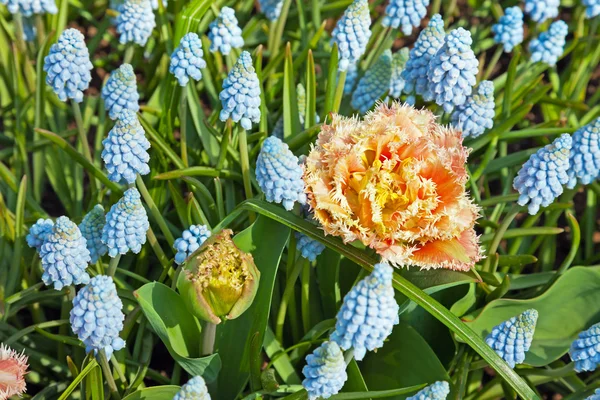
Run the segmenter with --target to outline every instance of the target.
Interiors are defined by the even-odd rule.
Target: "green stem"
[[[347,365],[351,362],[354,357],[354,349],[352,348],[344,352],[344,360],[346,365]]]
[[[71,100],[72,107],[77,127],[78,136],[80,141],[84,157],[93,165],[94,164],[90,149],[89,143],[87,137],[79,103],[78,103],[73,100]],[[88,173],[89,177],[90,185],[92,192],[92,199],[97,191],[96,180],[92,173]]]
[[[158,209],[151,196],[143,180],[140,175],[136,175],[136,185],[149,208],[153,216],[155,221],[159,226],[169,245],[172,247],[174,243],[174,239],[173,235],[169,229],[167,223]]]
[[[335,92],[334,100],[332,108],[332,113],[337,113],[339,110],[341,104],[342,96],[343,98],[344,87],[346,79],[347,71],[341,71],[338,80]]]
[[[180,99],[179,111],[180,127],[180,137],[181,157],[183,164],[187,167],[189,166],[187,150],[187,132],[186,134],[187,126],[187,87],[183,87]]]
[[[239,149],[243,180],[245,195],[247,199],[251,199],[253,197],[252,192],[251,180],[248,147],[246,130],[241,128],[239,135],[238,142],[239,140]]]
[[[301,301],[301,307],[303,328],[305,334],[309,331],[311,327],[310,322],[310,268],[311,268],[309,260],[302,258],[303,262],[303,266],[301,284],[302,282]]]
[[[111,258],[107,272],[108,275],[112,277],[114,277],[117,267],[121,257],[121,254],[119,254],[113,258]]]
[[[129,44],[126,49],[123,60],[124,63],[131,64],[135,52],[135,48],[133,44]]]
[[[492,261],[493,256],[496,252],[505,232],[519,212],[521,206],[515,205],[508,213],[505,218],[502,224],[498,229],[489,247],[486,260],[482,270],[489,272],[493,272]]]
[[[206,356],[210,355],[214,353],[214,347],[216,335],[216,324],[209,322],[207,322],[204,327],[203,331],[202,348],[202,356]]]
[[[281,299],[280,307],[278,313],[276,321],[276,337],[279,342],[283,344],[283,329],[286,315],[287,311],[287,306],[289,302],[294,291],[295,283],[301,271],[303,266],[303,262],[299,261],[301,262],[297,262],[292,272],[289,276],[287,280],[285,289]]]
[[[100,364],[102,368],[104,376],[105,377],[110,391],[112,396],[114,396],[118,400],[122,400],[112,374],[112,371],[109,365],[104,349],[99,351],[98,356],[100,359]]]

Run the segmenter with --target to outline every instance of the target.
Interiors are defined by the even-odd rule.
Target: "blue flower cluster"
[[[21,13],[25,17],[30,17],[36,14],[42,14],[47,13],[52,14],[56,14],[58,11],[55,0],[0,0],[0,4],[6,5],[8,9],[11,14]]]
[[[534,62],[543,62],[551,66],[554,66],[564,51],[564,47],[566,43],[566,37],[568,33],[568,25],[563,21],[559,20],[552,23],[548,31],[540,34],[538,38],[533,39],[529,44],[529,48],[531,52],[531,60]]]
[[[409,52],[408,48],[403,48],[394,54],[392,60],[392,70],[390,84],[389,93],[392,98],[398,99],[401,95],[405,85],[405,81],[402,75],[405,66],[408,60],[409,56]]]
[[[318,256],[322,253],[325,247],[322,243],[307,236],[299,232],[295,232],[296,243],[296,247],[303,257],[311,262],[314,262]]]
[[[144,47],[146,43],[156,25],[154,13],[151,4],[149,0],[125,0],[118,8],[119,14],[116,19],[116,29],[119,34],[119,39],[120,43],[125,44],[132,42]]]
[[[594,394],[591,395],[586,398],[585,400],[600,400],[600,388],[595,390]]]
[[[181,388],[178,392],[173,398],[173,400],[211,400],[211,397],[206,386],[204,379],[200,376],[195,376],[186,383]]]
[[[238,21],[235,15],[235,11],[229,7],[223,7],[220,13],[217,17],[209,26],[209,30],[208,37],[211,42],[210,52],[215,52],[219,51],[224,55],[228,55],[233,48],[237,49],[243,47],[244,43],[244,39],[242,37],[242,31],[238,25]]]
[[[450,392],[450,387],[447,381],[438,381],[426,387],[413,396],[407,398],[406,400],[445,400]]]
[[[270,21],[276,21],[280,15],[282,10],[283,0],[259,0],[261,10]]]
[[[348,378],[343,354],[338,344],[332,341],[329,341],[324,343],[311,354],[306,357],[307,364],[302,371],[305,378],[302,383],[303,387],[307,390],[309,400],[314,400],[318,398],[326,399],[339,392]]]
[[[597,118],[595,121],[581,128],[574,133],[572,137],[572,146],[570,154],[570,167],[568,170],[569,181],[567,185],[568,189],[573,189],[577,183],[588,184],[597,178],[600,174],[600,118]]]
[[[211,236],[211,233],[207,226],[203,225],[192,225],[186,230],[184,230],[181,237],[175,240],[173,247],[177,252],[174,259],[177,264],[181,264],[202,245],[205,240]]]
[[[558,16],[559,12],[560,0],[525,0],[525,12],[530,15],[531,19],[538,23],[542,23],[548,19],[553,19]]]
[[[23,17],[23,39],[28,42],[32,42],[36,39],[37,35],[37,29],[35,25],[35,23],[32,17]]]
[[[505,14],[499,19],[498,23],[492,26],[492,32],[495,34],[494,39],[495,42],[503,45],[505,52],[511,52],[514,47],[522,43],[524,38],[523,19],[523,13],[517,5],[513,7],[510,7],[505,10]]]
[[[123,196],[116,204],[112,206],[106,217],[106,224],[103,229],[102,234],[102,242],[106,244],[109,250],[108,252],[109,256],[114,258],[119,254],[126,254],[129,250],[136,254],[140,252],[142,246],[146,241],[146,233],[149,228],[149,223],[145,209],[142,204],[140,194],[136,188],[130,188],[125,192]]]
[[[105,107],[108,112],[111,119],[117,119],[123,110],[129,110],[135,112],[139,111],[139,95],[137,89],[136,77],[133,68],[130,64],[124,63],[118,69],[111,74],[103,88],[101,94],[105,103]]]
[[[390,50],[386,50],[372,67],[367,70],[364,76],[360,79],[352,97],[351,106],[362,114],[366,113],[381,97],[389,92],[390,85],[392,74],[392,55]]]
[[[106,220],[103,207],[100,205],[96,205],[89,213],[85,215],[79,226],[79,228],[83,236],[86,240],[87,249],[90,251],[91,263],[96,263],[98,259],[108,252],[108,248],[102,241],[102,232],[103,228],[106,223]]]
[[[586,17],[588,18],[592,18],[596,16],[600,15],[600,0],[583,0],[583,3],[586,8]]]
[[[384,18],[382,21],[382,25],[394,28],[402,27],[402,32],[406,35],[411,35],[413,27],[418,27],[427,12],[427,7],[429,4],[429,0],[391,0],[386,8]]]
[[[525,354],[530,348],[533,337],[538,316],[538,311],[534,309],[530,309],[517,316],[509,319],[496,326],[486,338],[486,343],[502,358],[513,368],[518,364],[522,364],[525,359]]]
[[[600,363],[600,351],[597,350],[600,348],[600,323],[593,325],[588,329],[580,333],[579,334],[577,339],[573,341],[570,347],[569,352],[570,357],[575,364],[575,371],[579,372],[588,371],[594,371]]]
[[[84,37],[78,30],[70,28],[64,31],[60,36],[57,43],[53,44],[50,49],[49,54],[45,57],[43,69],[47,73],[46,82],[53,90],[57,95],[61,101],[67,101],[67,99],[71,99],[78,103],[83,102],[83,91],[87,89],[91,80],[91,75],[90,70],[94,67],[91,63],[88,50],[84,41]]]
[[[570,167],[569,157],[572,144],[572,140],[571,136],[567,134],[563,134],[552,143],[542,148],[532,155],[519,171],[517,177],[514,179],[513,186],[520,194],[518,201],[519,205],[523,206],[529,203],[528,210],[531,215],[535,215],[539,211],[540,206],[545,207],[549,206],[553,201],[557,197],[563,192],[563,186],[569,182],[569,177],[567,173]]]
[[[185,35],[181,40],[179,45],[172,54],[170,64],[169,71],[176,77],[179,82],[180,86],[186,86],[190,78],[199,81],[202,77],[201,69],[206,68],[206,63],[203,56],[202,44],[199,37],[196,33],[190,32]]]
[[[222,103],[223,108],[220,113],[220,118],[224,123],[230,117],[235,123],[239,122],[244,129],[249,130],[252,128],[252,123],[259,123],[261,117],[260,106],[261,102],[260,95],[260,83],[252,63],[252,59],[249,52],[243,51],[236,63],[226,78],[223,82],[223,88],[219,96]]]
[[[47,219],[39,218],[35,224],[30,227],[26,240],[29,247],[34,248],[39,252],[41,247],[46,239],[52,232],[53,227],[54,223],[51,219]]]
[[[355,64],[350,64],[346,71],[346,79],[344,85],[344,95],[348,95],[352,93],[357,82],[359,73],[358,66]]]
[[[371,29],[370,31],[371,19],[369,13],[369,5],[367,0],[355,0],[345,11],[342,17],[341,17],[332,33],[332,41],[338,45],[339,57],[338,69],[345,72],[351,64],[356,64],[365,51],[368,42],[371,36]]]
[[[123,305],[119,297],[114,282],[110,276],[99,275],[91,279],[88,285],[81,289],[73,300],[73,307],[70,313],[70,322],[73,331],[85,345],[88,353],[92,351],[96,354],[101,350],[105,350],[106,356],[109,360],[114,351],[118,351],[125,347],[125,341],[118,336],[123,328],[124,315],[122,311]]]
[[[479,85],[476,93],[469,97],[463,105],[457,107],[452,114],[452,124],[457,130],[462,131],[463,137],[477,137],[484,133],[486,129],[491,129],[493,126],[493,120],[495,116],[494,87],[493,82],[489,81],[482,81]]]

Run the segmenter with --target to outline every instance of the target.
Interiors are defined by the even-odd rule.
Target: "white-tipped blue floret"
[[[43,271],[42,279],[45,285],[49,286],[53,284],[55,290],[61,290],[63,287],[73,285],[86,284],[91,280],[86,270],[87,266],[90,261],[90,253],[86,246],[86,240],[82,235],[77,225],[64,216],[57,219],[52,229],[52,233],[47,236],[39,251],[39,255],[41,260]]]
[[[345,11],[343,15],[338,22],[332,33],[332,42],[337,43],[338,47],[339,57],[338,69],[345,72],[351,64],[356,64],[365,52],[367,44],[371,36],[371,29],[370,31],[371,20],[369,12],[369,5],[367,0],[355,0]]]
[[[339,344],[341,348],[345,350],[354,349],[354,356],[356,360],[362,360],[367,352],[375,350],[383,346],[385,340],[392,332],[394,325],[399,324],[399,307],[394,296],[394,290],[392,286],[393,268],[385,263],[378,263],[371,274],[359,282],[344,298],[342,306],[337,315],[336,328],[329,339]]]
[[[196,33],[190,32],[185,35],[181,40],[179,45],[175,50],[171,56],[169,71],[177,78],[180,86],[186,86],[190,78],[199,81],[202,77],[201,69],[206,68],[206,63],[203,57],[202,43],[199,37]]]
[[[93,67],[83,36],[78,30],[72,28],[64,31],[60,36],[57,42],[51,46],[49,53],[44,59],[44,69],[47,73],[46,82],[53,90],[57,95],[61,101],[67,101],[67,99],[71,99],[79,103],[83,101],[83,91],[87,89],[91,81],[91,75],[90,71]]]
[[[406,35],[411,35],[413,27],[419,27],[422,19],[424,18],[427,13],[427,8],[429,5],[429,0],[390,0],[390,1],[386,8],[384,19],[381,21],[383,26],[391,27],[395,29],[401,26],[402,32]]]
[[[295,231],[296,245],[296,249],[301,253],[302,257],[312,262],[316,261],[316,258],[324,251],[325,247],[322,243],[303,234]]]
[[[555,139],[553,143],[545,146],[532,155],[519,171],[513,182],[513,187],[519,192],[520,196],[517,203],[522,206],[528,205],[529,214],[534,215],[539,211],[540,207],[548,207],[563,191],[563,186],[569,182],[569,177],[567,172],[570,167],[569,157],[572,144],[572,139],[570,135],[566,134],[562,134],[559,138]]]
[[[156,25],[154,12],[151,4],[149,0],[125,0],[118,8],[119,13],[116,19],[116,29],[119,36],[119,40],[121,44],[135,43],[143,47],[146,43]]]
[[[102,90],[101,94],[105,103],[105,107],[108,112],[111,119],[117,119],[120,113],[124,110],[129,110],[135,112],[139,111],[139,94],[137,90],[136,76],[131,65],[124,63],[117,70],[111,73]]]
[[[585,400],[600,400],[600,388],[595,390],[594,394],[591,395],[586,398]]]
[[[30,17],[36,14],[45,14],[43,13],[55,14],[59,11],[56,5],[55,0],[0,0],[0,4],[5,4],[11,14],[21,13],[25,17]]]
[[[583,3],[586,8],[586,17],[588,18],[592,18],[596,16],[600,15],[600,0],[583,0]]]
[[[416,95],[425,96],[429,101],[434,97],[428,92],[429,84],[427,74],[430,60],[431,60],[443,44],[445,35],[444,22],[442,18],[439,14],[434,14],[430,20],[427,27],[420,33],[414,47],[410,51],[408,60],[402,72],[402,76],[405,82],[404,91],[407,94],[412,96]]]
[[[123,306],[122,302],[118,296],[115,284],[110,276],[99,275],[91,279],[86,286],[79,291],[73,300],[73,307],[70,313],[70,321],[72,330],[85,345],[88,353],[93,351],[96,356],[100,350],[105,350],[106,356],[109,360],[114,351],[118,351],[125,347],[125,341],[118,336],[123,328],[124,315],[122,311]]]
[[[176,264],[181,264],[203,244],[205,240],[211,236],[211,233],[208,227],[204,225],[191,225],[188,229],[184,230],[181,237],[175,240],[173,247],[176,251],[176,254],[174,259]]]
[[[559,13],[560,0],[525,0],[525,11],[535,22],[542,23],[548,19],[553,19],[557,17]]]
[[[173,400],[212,400],[204,380],[201,376],[196,376],[183,385],[176,395],[173,398]]]
[[[324,343],[313,352],[306,357],[307,364],[302,371],[305,378],[302,383],[308,394],[309,400],[315,400],[319,398],[326,399],[338,393],[344,385],[347,379],[346,367],[343,354],[338,344],[332,341],[324,342]]]
[[[366,113],[381,97],[389,92],[390,85],[392,74],[392,55],[390,50],[386,50],[370,69],[368,69],[365,74],[360,80],[352,96],[351,102],[351,106],[362,114]]]
[[[208,37],[211,43],[210,52],[220,52],[224,55],[228,55],[232,49],[238,49],[244,47],[244,40],[242,36],[242,30],[238,25],[238,21],[235,15],[235,11],[229,7],[223,7],[217,18],[210,23],[209,28]]]
[[[39,218],[35,224],[31,226],[28,233],[26,237],[26,241],[29,247],[34,248],[39,252],[41,247],[46,239],[52,232],[53,227],[54,223],[51,219],[47,219]]]
[[[426,387],[413,396],[407,398],[406,400],[445,400],[450,392],[450,387],[447,381],[438,381]]]
[[[276,21],[280,15],[282,10],[283,0],[259,0],[260,9],[265,16],[271,21]]]
[[[303,85],[299,83],[296,88],[297,102],[298,106],[298,110],[300,123],[301,123],[303,127],[305,123],[305,119],[307,104],[306,91]],[[315,123],[320,123],[320,118],[318,113],[315,113]]]
[[[96,263],[97,260],[108,252],[108,248],[102,241],[102,231],[106,223],[106,219],[102,205],[96,205],[89,213],[85,215],[79,226],[79,228],[83,236],[86,240],[87,249],[90,251],[91,263]]]
[[[571,345],[569,351],[569,356],[575,364],[575,371],[579,372],[590,371],[594,371],[600,364],[600,351],[597,350],[600,348],[600,322],[581,332]]]
[[[261,117],[260,106],[261,102],[260,95],[260,84],[256,73],[252,63],[252,59],[249,52],[243,51],[231,71],[223,82],[223,88],[219,96],[222,103],[223,108],[220,113],[220,118],[224,123],[230,117],[235,123],[239,122],[242,127],[246,130],[252,129],[252,123],[259,123]]]
[[[479,62],[471,48],[472,40],[470,32],[460,27],[450,32],[446,37],[444,43],[431,60],[426,74],[429,81],[429,91],[438,105],[442,106],[445,112],[451,112],[454,107],[464,104],[476,83],[476,78],[478,71]]]
[[[358,68],[356,64],[350,64],[346,71],[346,77],[344,85],[344,95],[348,95],[352,93],[357,83],[358,79],[359,72]]]
[[[452,114],[452,125],[458,130],[462,132],[463,137],[477,137],[483,134],[487,129],[491,129],[494,124],[493,120],[495,116],[494,87],[493,82],[489,81],[481,81],[476,92],[467,99],[466,103],[456,108]]]
[[[573,189],[578,182],[582,184],[588,184],[595,180],[600,174],[600,118],[597,118],[595,121],[581,128],[574,133],[572,137],[573,141],[570,156],[570,168],[568,169],[569,181],[567,185],[568,189]]]
[[[524,38],[523,19],[523,13],[519,6],[513,6],[515,7],[510,7],[505,10],[505,14],[499,19],[498,23],[492,26],[492,31],[495,35],[494,40],[497,44],[502,44],[505,52],[511,52],[514,47],[522,43]]]
[[[135,112],[128,110],[123,110],[119,115],[115,125],[109,132],[108,136],[102,141],[103,149],[101,156],[105,163],[111,181],[119,183],[127,183],[131,184],[135,182],[137,174],[146,175],[151,171],[148,164],[150,157],[147,151],[150,147],[150,143],[145,136],[145,132],[139,121]]]
[[[390,83],[389,94],[391,97],[396,99],[400,98],[405,86],[405,81],[402,75],[404,69],[409,57],[409,52],[408,48],[403,48],[394,54],[392,60],[392,70]]]
[[[561,55],[563,54],[568,32],[568,26],[564,21],[560,20],[552,23],[548,31],[541,33],[538,38],[533,39],[530,43],[529,47],[531,54],[531,60],[534,62],[542,62],[552,66],[556,65],[556,63]]]
[[[138,254],[141,250],[142,246],[146,241],[146,234],[149,228],[149,223],[145,209],[142,204],[140,194],[136,188],[131,188],[126,191],[121,199],[115,204],[111,208],[106,217],[106,224],[103,229],[102,236],[102,240],[107,246],[109,256],[113,258],[120,254],[125,254],[129,251]]]
[[[36,39],[37,35],[37,29],[33,20],[33,18],[29,17],[23,17],[22,24],[23,22],[23,39],[28,42],[32,42]]]
[[[534,309],[530,309],[517,316],[513,317],[493,328],[491,332],[485,339],[486,343],[502,358],[506,361],[512,369],[518,364],[522,364],[525,359],[525,354],[529,349],[531,345],[538,317],[538,312]]]

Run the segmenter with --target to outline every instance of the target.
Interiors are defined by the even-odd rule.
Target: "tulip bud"
[[[260,273],[255,264],[252,255],[241,251],[234,243],[231,237],[233,232],[229,230],[224,230],[217,234],[207,239],[197,251],[192,254],[184,264],[178,279],[177,287],[190,311],[197,317],[212,323],[219,324],[223,318],[231,320],[240,316],[252,303],[257,292],[260,277]]]

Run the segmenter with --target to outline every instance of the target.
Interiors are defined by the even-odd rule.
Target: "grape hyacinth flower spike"
[[[73,300],[73,307],[70,313],[70,321],[72,330],[85,345],[88,353],[93,351],[96,356],[101,349],[105,351],[107,359],[110,359],[114,351],[118,351],[125,347],[125,341],[118,336],[123,328],[124,315],[122,311],[123,306],[122,302],[118,296],[115,284],[110,276],[99,275],[91,279],[86,286],[79,291]]]
[[[600,388],[595,390],[594,394],[591,395],[584,400],[600,400]]]
[[[259,123],[261,117],[260,106],[261,102],[260,95],[260,85],[258,77],[252,64],[252,59],[249,52],[243,51],[239,58],[227,77],[223,82],[223,88],[219,96],[222,103],[223,108],[220,113],[220,120],[224,122],[231,118],[235,123],[239,122],[242,127],[246,130],[252,129],[252,123]]]
[[[206,386],[204,379],[200,376],[195,376],[186,383],[181,388],[178,392],[173,398],[173,400],[211,400],[211,397]]]
[[[51,14],[55,14],[59,11],[54,0],[0,0],[0,4],[5,4],[11,14],[15,14],[19,13],[23,15],[23,17],[28,18],[36,14],[42,14],[46,13]]]
[[[283,2],[283,0],[258,0],[262,13],[271,21],[276,21],[279,17],[281,13]]]
[[[371,19],[369,13],[369,5],[367,0],[355,0],[345,11],[343,15],[339,20],[335,28],[332,33],[332,42],[337,43],[339,54],[339,60],[338,69],[345,72],[351,64],[356,64],[364,53],[368,42],[371,36],[371,29],[370,31]]]
[[[19,353],[3,343],[0,346],[0,371],[2,372],[0,375],[0,399],[6,399],[13,398],[13,396],[21,396],[26,390],[26,384],[25,375],[27,374],[28,364],[28,358],[23,352]]]
[[[242,31],[238,25],[238,21],[235,15],[235,11],[229,7],[223,7],[216,19],[210,23],[208,37],[211,43],[210,51],[214,53],[220,51],[222,55],[227,55],[231,52],[232,48],[237,49],[244,47],[244,40],[242,36]]]
[[[175,263],[179,265],[184,262],[186,258],[196,251],[203,243],[207,239],[211,236],[211,233],[207,226],[203,225],[191,225],[188,229],[184,230],[181,237],[175,240],[173,247],[176,250]]]
[[[139,111],[139,95],[137,89],[136,77],[133,69],[130,64],[124,63],[117,70],[111,73],[102,90],[101,94],[105,103],[105,107],[108,112],[111,119],[115,120],[123,110],[129,110],[135,112]]]
[[[578,372],[589,371],[594,371],[600,363],[600,352],[597,350],[600,345],[600,323],[597,323],[586,330],[579,333],[577,339],[574,340],[569,349],[569,356],[575,364],[574,370]]]
[[[595,121],[581,128],[574,133],[572,137],[572,146],[570,156],[570,168],[568,169],[569,181],[567,185],[568,189],[573,189],[578,182],[582,184],[588,184],[595,180],[600,174],[600,118],[597,118]]]
[[[360,80],[353,94],[351,102],[351,106],[362,114],[366,113],[382,96],[389,92],[390,85],[392,74],[392,54],[388,48],[381,56],[373,66],[367,70],[365,74]]]
[[[428,101],[433,100],[433,95],[428,92],[429,86],[427,75],[428,66],[431,59],[437,52],[443,44],[445,35],[444,22],[439,14],[434,14],[430,20],[427,27],[420,33],[414,47],[410,51],[408,60],[402,73],[405,82],[404,91],[408,95],[412,96],[416,94],[424,97]],[[410,104],[415,102],[411,99]]]
[[[303,169],[299,162],[298,158],[292,153],[288,146],[279,139],[273,136],[266,138],[263,144],[256,163],[256,178],[260,187],[265,194],[267,202],[282,203],[286,210],[292,210],[294,203],[297,202],[302,205],[306,204],[307,198],[304,190],[305,186],[302,178],[303,174]]]
[[[600,15],[600,0],[583,0],[583,3],[586,8],[586,17],[589,18],[593,18],[599,15]]]
[[[344,85],[344,95],[350,95],[353,91],[358,79],[359,72],[357,64],[350,64],[346,71],[346,79]]]
[[[451,112],[454,107],[462,105],[466,102],[467,97],[471,95],[473,86],[476,84],[479,62],[471,48],[472,40],[470,32],[461,27],[450,32],[445,38],[445,42],[435,55],[430,61],[427,76],[429,83],[429,89],[437,104],[443,106],[444,112]]]
[[[532,20],[538,23],[542,23],[548,19],[553,19],[557,17],[559,13],[560,0],[525,0],[525,12],[530,16]]]
[[[126,191],[121,199],[115,204],[111,208],[106,217],[106,224],[103,229],[102,236],[102,240],[107,246],[109,256],[113,258],[120,254],[125,254],[129,251],[138,254],[141,250],[142,245],[146,243],[146,233],[149,228],[149,223],[145,209],[142,204],[140,194],[136,188],[131,188]]]
[[[325,247],[322,243],[317,240],[311,238],[299,232],[295,232],[296,244],[296,248],[304,258],[312,262],[316,261],[316,258],[324,251]],[[305,204],[302,208],[302,214],[306,220],[314,224],[314,225],[318,225],[317,221],[314,219],[314,215],[310,211],[309,206]]]
[[[405,35],[411,35],[413,27],[419,27],[421,21],[427,13],[427,6],[429,6],[429,0],[390,0],[390,1],[386,8],[382,25],[388,27],[396,28],[401,27],[402,31]]]
[[[533,337],[538,316],[538,311],[534,309],[530,309],[517,316],[513,317],[493,328],[491,332],[485,339],[486,343],[502,358],[513,368],[518,364],[522,364],[525,359],[525,354],[530,348]]]
[[[55,223],[50,219],[45,219],[41,218],[36,221],[36,223],[30,227],[26,240],[29,247],[34,248],[39,252],[41,247],[46,239],[52,232],[53,227]]]
[[[495,116],[494,87],[493,82],[489,81],[482,81],[477,88],[477,92],[468,98],[465,104],[457,107],[452,114],[452,124],[457,130],[462,131],[463,137],[477,137],[483,134],[485,130],[493,128],[493,120]]]
[[[61,101],[67,101],[69,98],[78,103],[83,102],[83,91],[87,89],[91,81],[91,75],[90,70],[94,67],[91,63],[89,53],[84,40],[84,36],[77,30],[72,28],[64,31],[60,36],[57,42],[51,46],[49,53],[44,59],[44,69],[47,73],[46,82],[53,90]]]
[[[405,85],[405,81],[402,75],[404,68],[409,57],[409,52],[408,48],[403,48],[397,52],[393,54],[392,63],[392,70],[390,83],[389,94],[392,98],[398,99],[401,95]]]
[[[450,392],[450,387],[447,381],[438,381],[426,387],[413,396],[407,398],[406,400],[445,400]]]
[[[534,215],[539,211],[540,207],[548,207],[563,191],[563,185],[567,184],[569,180],[568,171],[570,167],[569,157],[572,144],[572,140],[571,136],[567,134],[563,134],[552,143],[542,148],[532,155],[519,171],[517,176],[513,182],[513,187],[519,192],[520,196],[517,203],[522,206],[528,205],[529,214]]]
[[[339,344],[341,348],[345,350],[354,349],[354,356],[356,360],[362,360],[367,351],[372,351],[383,346],[385,340],[392,332],[394,325],[399,324],[399,307],[395,299],[392,284],[393,268],[385,263],[378,263],[371,274],[359,282],[344,298],[342,306],[337,315],[336,328],[329,339]]]
[[[332,341],[324,342],[324,343],[313,352],[306,357],[307,364],[302,371],[305,378],[302,383],[303,387],[307,390],[309,400],[315,400],[319,398],[326,399],[338,393],[342,388],[348,377],[346,371],[346,366],[343,354],[338,344]]]
[[[566,41],[566,37],[568,33],[568,25],[563,21],[559,20],[552,23],[548,31],[541,33],[538,38],[533,39],[529,44],[529,48],[531,52],[531,60],[534,62],[542,62],[552,66],[556,65],[559,57],[563,54]]]
[[[206,63],[203,57],[202,43],[199,37],[196,33],[191,32],[185,35],[181,40],[179,45],[172,54],[170,64],[169,71],[175,76],[182,87],[186,86],[190,78],[199,81],[202,77],[201,69],[206,68]]]
[[[139,121],[136,113],[130,110],[123,110],[118,117],[116,124],[109,132],[108,136],[102,141],[103,149],[101,156],[106,165],[106,168],[109,173],[109,179],[114,182],[131,184],[135,182],[137,174],[146,175],[151,171],[148,164],[150,157],[147,151],[150,147],[150,143],[145,136],[145,132]]]
[[[79,228],[83,236],[86,240],[87,249],[90,251],[91,263],[96,263],[98,259],[108,252],[108,248],[102,241],[102,232],[103,228],[106,223],[106,220],[103,207],[100,205],[96,205],[89,213],[85,215],[79,226]]]
[[[515,7],[510,7],[505,10],[505,14],[499,19],[498,23],[492,26],[492,31],[495,35],[494,40],[497,44],[502,44],[505,52],[511,52],[514,47],[522,43],[524,38],[523,19],[523,13],[519,6],[513,6]]]
[[[151,4],[149,0],[125,0],[118,8],[119,14],[116,19],[116,29],[119,36],[120,44],[135,43],[143,47],[146,43],[156,25],[155,16]]]
[[[64,216],[57,218],[50,234],[46,238],[39,251],[43,272],[42,279],[45,285],[49,286],[53,284],[55,290],[61,290],[63,287],[73,285],[86,284],[90,281],[90,277],[86,271],[88,264],[91,260],[89,251],[86,245],[86,240],[81,233],[77,225]]]

